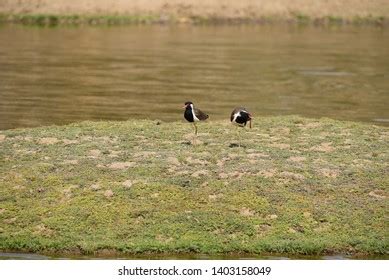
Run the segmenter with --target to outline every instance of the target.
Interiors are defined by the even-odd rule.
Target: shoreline
[[[187,25],[296,25],[319,26],[366,26],[389,27],[389,18],[384,16],[355,16],[350,18],[334,16],[316,17],[312,17],[302,14],[297,14],[291,17],[270,16],[252,17],[228,17],[215,15],[211,16],[167,16],[155,14],[133,15],[119,15],[115,14],[109,15],[80,15],[76,14],[72,15],[42,14],[0,14],[0,23],[7,24],[16,24],[36,26],[46,26],[50,27],[59,26],[83,26],[87,25],[98,26],[133,25],[143,24],[178,25],[182,24]]]
[[[351,253],[345,252],[336,252],[332,251],[309,255],[307,254],[297,254],[272,252],[250,253],[238,251],[234,251],[225,253],[212,253],[208,254],[199,252],[168,252],[150,251],[139,253],[126,253],[118,250],[110,249],[102,249],[91,252],[84,253],[77,249],[68,249],[70,250],[56,251],[52,251],[48,250],[44,251],[28,251],[0,250],[0,260],[3,257],[15,259],[23,259],[23,255],[29,259],[81,259],[117,259],[121,258],[132,259],[143,259],[162,260],[166,259],[187,260],[193,259],[194,260],[206,259],[215,260],[253,259],[263,260],[266,259],[272,260],[273,259],[309,260],[341,259],[360,260],[389,260],[389,255],[385,253],[381,254],[371,254],[355,252]]]
[[[351,24],[349,23],[387,25],[389,16],[389,6],[386,0],[346,0],[342,1],[336,0],[301,0],[297,1],[281,0],[243,0],[239,1],[231,0],[142,0],[133,1],[125,0],[117,0],[113,2],[108,0],[80,0],[76,1],[56,0],[3,0],[0,4],[0,14],[6,15],[5,19],[14,18],[10,21],[32,24],[38,23],[61,24],[67,23],[76,24],[118,24],[141,23],[164,23],[174,24],[179,23],[202,24],[239,24],[246,23],[255,24],[276,23],[281,22],[325,24]]]

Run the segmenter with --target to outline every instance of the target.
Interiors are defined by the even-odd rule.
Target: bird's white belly
[[[193,109],[192,108],[192,113],[194,122],[200,121],[196,116]]]
[[[240,113],[240,112],[234,114],[233,122],[236,123],[236,119],[241,116]]]

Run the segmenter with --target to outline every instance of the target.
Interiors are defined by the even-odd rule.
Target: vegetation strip
[[[316,25],[320,26],[337,25],[364,25],[389,26],[388,18],[384,16],[356,16],[349,18],[344,18],[337,16],[311,17],[307,15],[297,13],[290,17],[284,18],[277,16],[245,17],[202,16],[176,16],[178,15],[165,16],[149,14],[143,15],[65,15],[43,14],[0,14],[0,22],[28,25],[46,26],[79,25],[118,25],[141,24],[193,24],[197,25],[224,24],[278,24],[282,23],[304,25]]]

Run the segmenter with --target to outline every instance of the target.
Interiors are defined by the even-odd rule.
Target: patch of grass
[[[336,16],[328,16],[327,19],[329,23],[329,24],[333,24],[340,25],[344,23],[344,19],[340,18],[342,17]]]
[[[133,15],[135,16],[127,15],[129,16],[121,15],[87,15],[83,16],[79,15],[61,15],[39,14],[17,14],[15,15],[3,16],[3,21],[6,21],[14,23],[19,23],[25,25],[51,26],[62,25],[113,25],[136,24],[145,24],[158,22],[159,18],[155,16],[151,15]]]
[[[307,24],[311,22],[311,18],[307,15],[299,13],[298,13],[296,14],[295,15],[295,19],[298,24]]]
[[[256,119],[253,129],[241,129],[243,147],[229,146],[237,141],[236,128],[225,122],[209,122],[199,124],[199,137],[194,141],[191,128],[187,123],[162,123],[158,125],[152,121],[105,122],[84,122],[67,125],[0,131],[0,250],[7,250],[94,253],[106,250],[122,253],[175,253],[192,252],[225,254],[230,252],[311,254],[340,253],[388,254],[387,203],[389,180],[388,171],[388,150],[389,130],[384,127],[323,119],[318,120],[289,116]]]
[[[374,16],[368,15],[370,16],[363,17],[357,16],[355,17],[351,20],[352,24],[359,25],[364,25],[373,24],[379,26],[387,26],[388,24],[388,18],[383,16]]]

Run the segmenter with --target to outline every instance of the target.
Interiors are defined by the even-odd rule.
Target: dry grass
[[[114,1],[102,0],[80,0],[76,1],[56,0],[22,0],[18,1],[10,0],[0,0],[0,13],[9,14],[48,14],[63,15],[76,14],[83,15],[87,14],[102,15],[110,14],[127,15],[143,15],[147,14],[167,16],[188,17],[204,17],[243,18],[280,17],[286,19],[293,18],[297,15],[304,15],[313,18],[319,18],[331,16],[336,17],[340,17],[346,19],[356,17],[387,17],[389,14],[389,4],[387,0],[318,0],[314,1],[308,0],[245,0],[241,1],[231,0],[141,0],[134,1],[130,0],[118,0]]]

